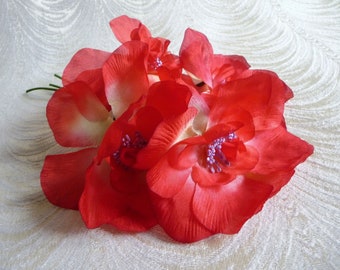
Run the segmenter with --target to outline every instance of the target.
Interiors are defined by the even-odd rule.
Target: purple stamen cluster
[[[150,66],[152,69],[156,70],[163,65],[163,63],[159,57],[158,56],[155,60]]]
[[[125,167],[125,166],[121,161],[120,157],[122,150],[122,149],[126,148],[135,149],[140,149],[144,148],[147,144],[147,142],[144,138],[140,132],[136,131],[135,134],[133,141],[130,136],[127,134],[124,135],[121,140],[121,144],[118,150],[115,151],[112,155],[116,163]]]
[[[234,132],[230,132],[227,136],[224,137],[220,137],[214,140],[208,145],[206,162],[207,160],[207,167],[210,173],[218,173],[222,171],[222,167],[220,166],[230,166],[230,163],[228,159],[227,159],[222,151],[222,147],[223,143],[231,141],[235,139],[236,139],[236,135]]]

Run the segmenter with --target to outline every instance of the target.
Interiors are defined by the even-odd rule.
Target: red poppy
[[[171,237],[182,242],[193,242],[217,233],[233,234],[238,232],[244,223],[261,209],[266,200],[279,191],[281,187],[287,183],[293,174],[295,166],[304,161],[313,151],[313,147],[287,131],[284,125],[282,113],[284,104],[292,95],[291,90],[273,73],[258,71],[248,78],[232,81],[220,87],[217,96],[212,105],[206,129],[201,131],[202,135],[185,139],[172,147],[169,151],[147,174],[148,185],[153,193],[152,198],[158,222]]]
[[[196,109],[187,107],[192,93],[186,86],[180,85],[173,81],[162,81],[152,85],[146,96],[130,106],[109,128],[99,148],[95,161],[91,166],[86,176],[86,184],[79,205],[80,210],[85,223],[90,229],[105,224],[110,224],[123,231],[144,231],[157,223],[154,214],[145,177],[146,173],[184,132],[190,121],[196,114]]]

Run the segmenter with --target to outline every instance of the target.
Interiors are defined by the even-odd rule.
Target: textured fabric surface
[[[0,134],[0,269],[324,269],[340,269],[340,210],[340,23],[340,2],[336,0],[182,0],[86,0],[82,1],[50,0],[0,0],[0,79],[1,83]],[[44,92],[25,94],[27,88],[59,82],[52,74],[60,74],[72,55],[80,48],[88,47],[111,51],[118,45],[109,28],[109,20],[123,14],[137,18],[150,28],[154,36],[166,37],[172,41],[170,48],[174,53],[178,53],[185,29],[190,27],[206,34],[210,40],[216,53],[244,55],[253,68],[269,69],[275,71],[294,91],[295,97],[287,103],[285,114],[288,130],[315,146],[315,153],[304,163],[298,167],[294,176],[278,195],[268,201],[261,212],[247,222],[237,235],[218,235],[194,244],[186,245],[175,243],[157,226],[148,232],[137,234],[122,233],[109,227],[91,230],[85,228],[78,212],[55,207],[46,200],[40,188],[39,176],[45,155],[66,151],[56,144],[45,117],[45,107],[51,93]]]

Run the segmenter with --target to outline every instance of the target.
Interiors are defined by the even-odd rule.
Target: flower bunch
[[[287,131],[283,114],[285,102],[293,96],[292,91],[275,73],[263,70],[252,70],[242,56],[214,54],[212,47],[205,35],[187,28],[178,56],[168,51],[170,40],[152,36],[147,27],[137,20],[122,15],[110,22],[111,29],[121,45],[112,53],[93,49],[82,49],[75,54],[66,67],[61,77],[63,86],[54,93],[48,103],[46,111],[47,119],[58,144],[65,147],[79,147],[79,151],[46,156],[41,173],[41,186],[48,200],[59,207],[79,210],[87,228],[95,228],[107,223],[122,231],[133,232],[145,231],[158,224],[174,239],[181,242],[194,242],[218,233],[229,234],[237,233],[248,219],[260,211],[266,201],[277,193],[293,176],[295,167],[313,153],[313,147]]]

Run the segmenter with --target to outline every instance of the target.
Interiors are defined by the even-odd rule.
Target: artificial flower
[[[293,174],[295,166],[304,161],[313,152],[313,147],[287,131],[283,123],[282,113],[284,104],[292,95],[291,90],[274,74],[266,72],[257,72],[248,78],[232,81],[219,90],[219,95],[211,109],[206,129],[201,134],[176,143],[147,174],[148,185],[153,193],[152,198],[153,203],[159,223],[170,236],[181,242],[193,242],[217,233],[233,234],[238,232],[246,221],[252,216],[262,209],[264,202],[278,192],[289,180]]]
[[[244,57],[236,55],[228,55],[214,54],[212,46],[205,35],[197,31],[188,28],[185,32],[184,38],[179,53],[180,60],[183,67],[191,76],[199,87],[198,91],[206,91],[215,88],[232,80],[249,76],[251,72],[249,69],[249,65]]]
[[[117,118],[126,110],[129,104],[137,101],[141,96],[145,94],[150,85],[160,80],[173,80],[180,77],[182,69],[178,57],[170,53],[167,49],[170,41],[159,37],[152,37],[150,31],[139,21],[124,15],[110,21],[110,26],[116,38],[123,44],[115,50],[103,66],[103,75],[106,88],[106,96],[112,108],[113,115]]]
[[[110,27],[121,45],[111,53],[89,48],[81,49],[73,56],[62,75],[63,86],[56,90],[48,103],[46,111],[47,119],[57,143],[65,147],[78,147],[79,151],[46,156],[41,173],[41,186],[48,200],[57,206],[79,210],[87,228],[95,228],[107,223],[122,231],[133,232],[145,231],[158,224],[175,240],[188,243],[197,241],[218,233],[227,234],[236,234],[250,218],[261,210],[266,201],[279,192],[281,188],[289,182],[297,166],[312,154],[314,147],[290,133],[287,129],[284,117],[284,104],[293,96],[293,92],[275,73],[264,70],[252,70],[243,56],[214,54],[212,46],[205,35],[192,29],[187,29],[178,56],[168,51],[170,40],[152,36],[148,28],[138,20],[123,15],[110,21]]]
[[[136,41],[140,41],[148,45],[148,54],[147,65],[148,73],[155,74],[159,76],[163,79],[175,77],[174,78],[181,76],[181,66],[179,62],[179,57],[169,52],[168,49],[170,42],[169,40],[159,37],[153,37],[147,27],[140,22],[139,20],[131,18],[125,15],[124,15],[111,20],[110,25],[113,32],[117,39],[123,44],[126,42],[134,40]]]
[[[93,158],[96,152],[96,148],[101,141],[107,129],[113,121],[111,114],[90,87],[84,82],[78,81],[70,83],[56,91],[49,101],[46,110],[47,119],[56,140],[61,145],[67,147],[88,147],[79,151],[57,155],[48,155],[45,160],[41,174],[41,186],[47,198],[54,204],[65,208],[78,209],[78,204],[79,200],[85,180],[85,173]]]
[[[48,103],[46,109],[46,114],[49,125],[57,142],[62,146],[67,147],[80,147],[85,148],[78,151],[59,155],[48,155],[45,159],[41,174],[41,185],[45,195],[50,202],[61,207],[73,209],[78,209],[78,203],[84,187],[86,170],[91,163],[97,151],[97,147],[100,143],[107,129],[113,121],[111,109],[106,97],[104,83],[102,76],[102,66],[110,54],[102,51],[91,49],[82,49],[75,54],[66,67],[63,73],[62,80],[63,86],[54,93]]]
[[[65,68],[62,77],[63,87],[54,93],[47,105],[46,112],[47,119],[56,140],[63,147],[89,147],[88,149],[61,155],[50,155],[46,157],[41,174],[41,184],[44,192],[49,201],[59,206],[67,208],[78,209],[78,205],[85,181],[85,173],[96,153],[96,149],[113,120],[118,117],[129,107],[130,103],[137,101],[146,92],[153,81],[149,80],[147,74],[147,61],[150,49],[148,47],[150,42],[126,41],[112,53],[89,48],[80,49],[71,59]],[[118,31],[125,29],[123,24],[114,28]],[[66,181],[66,179],[74,179],[74,181]],[[161,56],[166,52],[162,49]],[[157,53],[155,47],[152,53]],[[148,31],[144,26],[145,31]]]
[[[188,88],[173,81],[162,81],[152,85],[146,97],[131,105],[126,112],[111,125],[99,147],[98,154],[87,172],[85,188],[80,201],[79,208],[86,225],[90,228],[94,228],[104,224],[110,224],[121,230],[137,232],[146,230],[157,223],[153,210],[145,177],[147,172],[171,146],[181,134],[190,121],[196,114],[196,109],[187,107],[192,93]]]

